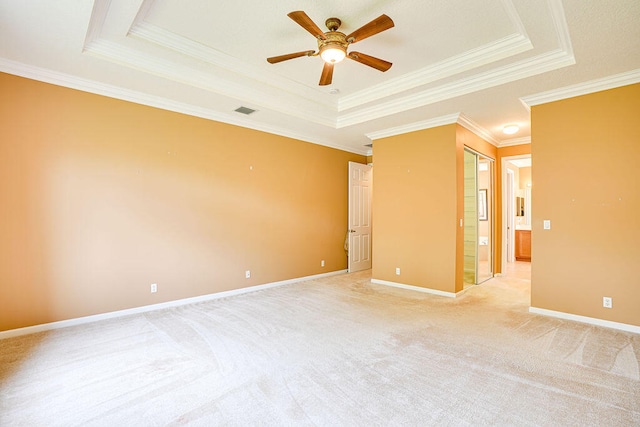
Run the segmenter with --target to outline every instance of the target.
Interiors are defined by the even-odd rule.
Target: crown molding
[[[318,90],[310,88],[299,83],[286,79],[275,73],[267,71],[261,68],[259,69],[245,62],[212,48],[168,31],[149,23],[143,22],[131,27],[128,35],[157,45],[166,49],[221,68],[264,84],[275,87],[282,91],[304,99],[307,101],[335,111],[337,107],[337,101],[327,101],[326,97],[321,97],[322,101],[318,101]]]
[[[568,55],[573,56],[573,52],[570,35],[562,2],[562,0],[547,0],[547,4],[551,13],[553,23],[558,37],[558,41],[560,46],[560,50],[565,51]]]
[[[338,103],[338,111],[343,111],[408,90],[466,71],[524,52],[533,48],[530,40],[521,34],[513,34],[493,42],[455,56],[430,66],[357,92],[351,95],[341,98]]]
[[[339,116],[337,122],[337,127],[341,128],[380,118],[437,102],[522,79],[567,66],[575,64],[574,56],[565,51],[557,49],[541,55],[481,73],[469,78],[460,79],[447,84],[366,108],[362,108],[351,113],[347,113]]]
[[[431,119],[394,127],[371,132],[364,135],[373,141],[379,139],[427,129],[445,125],[457,123],[460,113],[456,113]]]
[[[497,147],[499,146],[499,141],[495,139],[491,133],[487,130],[461,113],[458,119],[458,124],[459,124],[480,137],[491,144]]]
[[[516,31],[509,35],[497,40],[435,64],[386,82],[366,89],[342,98],[338,103],[339,112],[370,102],[430,83],[450,76],[501,60],[533,48],[533,45],[527,34],[526,29],[512,1],[504,0],[501,3],[512,25]]]
[[[148,55],[101,37],[103,27],[109,11],[111,0],[96,0],[87,31],[83,52],[121,65],[226,96],[232,97],[244,102],[278,111],[297,118],[334,128],[336,124],[335,114],[337,102],[320,102],[312,97],[318,92],[275,75],[270,75],[268,79],[264,79],[265,72],[247,71],[251,69],[248,65],[220,52],[144,22],[145,18],[151,9],[155,0],[143,0],[132,24],[129,28],[128,34],[197,60],[215,65],[264,85],[267,90],[250,89],[243,85],[171,61]],[[284,102],[283,91],[311,105],[302,109],[300,103]],[[268,90],[278,90],[277,97]]]
[[[205,108],[178,102],[161,97],[82,78],[5,59],[0,57],[0,71],[10,74],[59,86],[134,103],[197,117],[236,126],[281,136],[361,155],[367,155],[367,149],[354,149],[353,147],[337,144],[331,140],[322,139],[314,135],[295,132],[288,129],[256,122],[246,116],[237,116],[218,112]]]
[[[520,98],[521,102],[529,109],[533,106],[561,100],[615,88],[632,84],[640,83],[640,69],[637,69],[599,79],[598,79],[545,92]]]
[[[488,142],[497,147],[500,143],[492,136],[490,132],[461,113],[456,113],[427,120],[416,122],[368,133],[366,135],[369,139],[374,140],[404,134],[411,132],[422,130],[455,123],[459,124]]]
[[[558,36],[559,48],[524,60],[476,75],[468,79],[462,79],[414,94],[342,115],[338,117],[337,127],[340,128],[379,118],[466,94],[518,80],[575,64],[575,60],[565,15],[561,0],[548,0],[547,4],[550,10],[553,23]],[[504,3],[511,6],[507,8],[508,13],[518,16],[513,4],[509,3]],[[520,21],[520,32],[524,31],[524,27]]]
[[[87,46],[97,40],[101,33],[111,4],[111,0],[95,0],[88,26],[84,44],[83,47],[83,52]]]
[[[498,148],[502,148],[503,147],[520,145],[529,144],[531,143],[531,137],[529,136],[525,136],[527,137],[522,137],[509,139],[500,141],[498,145],[497,144]]]
[[[497,41],[422,70],[343,98],[336,102],[315,102],[317,91],[284,80],[278,76],[265,76],[238,60],[199,43],[186,39],[144,21],[155,0],[143,0],[137,14],[130,27],[128,34],[197,60],[216,65],[237,75],[241,75],[263,86],[263,90],[250,90],[244,86],[199,70],[149,56],[110,41],[99,39],[112,0],[96,0],[88,30],[85,51],[111,61],[185,84],[238,99],[245,102],[335,129],[339,129],[506,83],[575,63],[572,52],[561,0],[547,0],[562,48],[533,58],[433,88],[344,114],[339,112],[385,97],[495,61],[532,48],[531,43],[512,1],[504,0],[503,7],[517,32]],[[283,94],[298,98],[301,102],[285,102]],[[269,92],[272,88],[280,91],[279,97]]]
[[[92,43],[85,48],[88,54],[141,71],[194,87],[200,88],[215,93],[276,111],[311,122],[330,127],[335,128],[335,117],[329,112],[313,111],[288,102],[283,97],[275,97],[267,93],[216,76],[210,73],[197,70],[187,66],[183,66],[172,61],[161,59],[138,51],[107,40],[99,40]]]

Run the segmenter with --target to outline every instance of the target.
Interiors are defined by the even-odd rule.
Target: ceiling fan
[[[347,35],[341,32],[337,31],[341,24],[340,18],[328,18],[325,23],[329,31],[323,32],[309,17],[304,11],[294,11],[287,15],[311,34],[317,38],[318,51],[310,50],[267,58],[268,62],[272,64],[304,56],[319,56],[324,60],[324,64],[319,85],[331,85],[334,64],[342,61],[345,57],[384,72],[391,67],[393,63],[358,52],[346,52],[349,45],[357,42],[393,27],[394,23],[391,18],[384,14]]]

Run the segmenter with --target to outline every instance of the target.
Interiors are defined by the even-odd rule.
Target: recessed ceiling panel
[[[349,51],[358,51],[392,62],[394,66],[385,74],[356,63],[336,65],[333,87],[340,87],[343,94],[352,93],[381,82],[425,67],[491,43],[518,32],[519,19],[508,1],[495,0],[479,2],[460,0],[444,2],[382,2],[375,7],[366,1],[345,2],[331,1],[301,5],[296,2],[267,2],[241,1],[225,3],[224,7],[209,1],[172,2],[155,0],[144,16],[144,22],[203,45],[243,62],[252,67],[259,67],[301,84],[316,88],[323,63],[318,57],[303,57],[273,65],[266,63],[266,57],[307,50],[317,49],[317,42],[312,36],[288,17],[287,13],[302,8],[323,31],[327,31],[324,20],[335,15],[343,21],[340,31],[348,34],[383,13],[395,20],[395,27],[350,47]]]

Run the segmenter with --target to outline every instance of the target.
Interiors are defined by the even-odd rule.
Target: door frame
[[[502,274],[505,274],[508,263],[510,259],[515,261],[514,249],[515,239],[515,215],[509,216],[507,211],[509,207],[509,203],[514,203],[515,191],[515,179],[514,181],[514,185],[512,186],[511,201],[509,200],[509,196],[504,189],[508,179],[507,170],[508,170],[507,163],[512,160],[531,158],[531,154],[523,154],[512,156],[502,157],[501,163],[502,198],[502,243],[501,241],[502,253],[501,268]],[[511,237],[511,257],[507,252],[508,248],[507,243],[507,233],[510,233],[509,237]],[[508,230],[509,224],[510,226],[510,230]]]
[[[479,164],[480,158],[488,160],[490,167],[489,184],[491,197],[487,201],[487,207],[490,211],[490,228],[488,237],[490,241],[491,254],[489,262],[490,268],[490,277],[480,281],[478,280],[479,264],[479,239],[478,235],[479,225],[479,218],[476,219],[475,277],[475,285],[479,285],[496,276],[495,270],[496,254],[496,226],[497,214],[495,210],[496,190],[496,159],[489,155],[483,153],[465,145],[463,150],[475,155],[475,179],[476,196],[479,192],[478,181]]]

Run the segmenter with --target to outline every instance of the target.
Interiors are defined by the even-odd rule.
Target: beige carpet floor
[[[529,281],[524,278],[495,278],[455,299],[370,284],[369,271],[319,279],[206,302],[0,341],[0,426],[318,425],[373,426],[400,425],[526,425],[627,426],[640,425],[640,336],[528,313]]]

